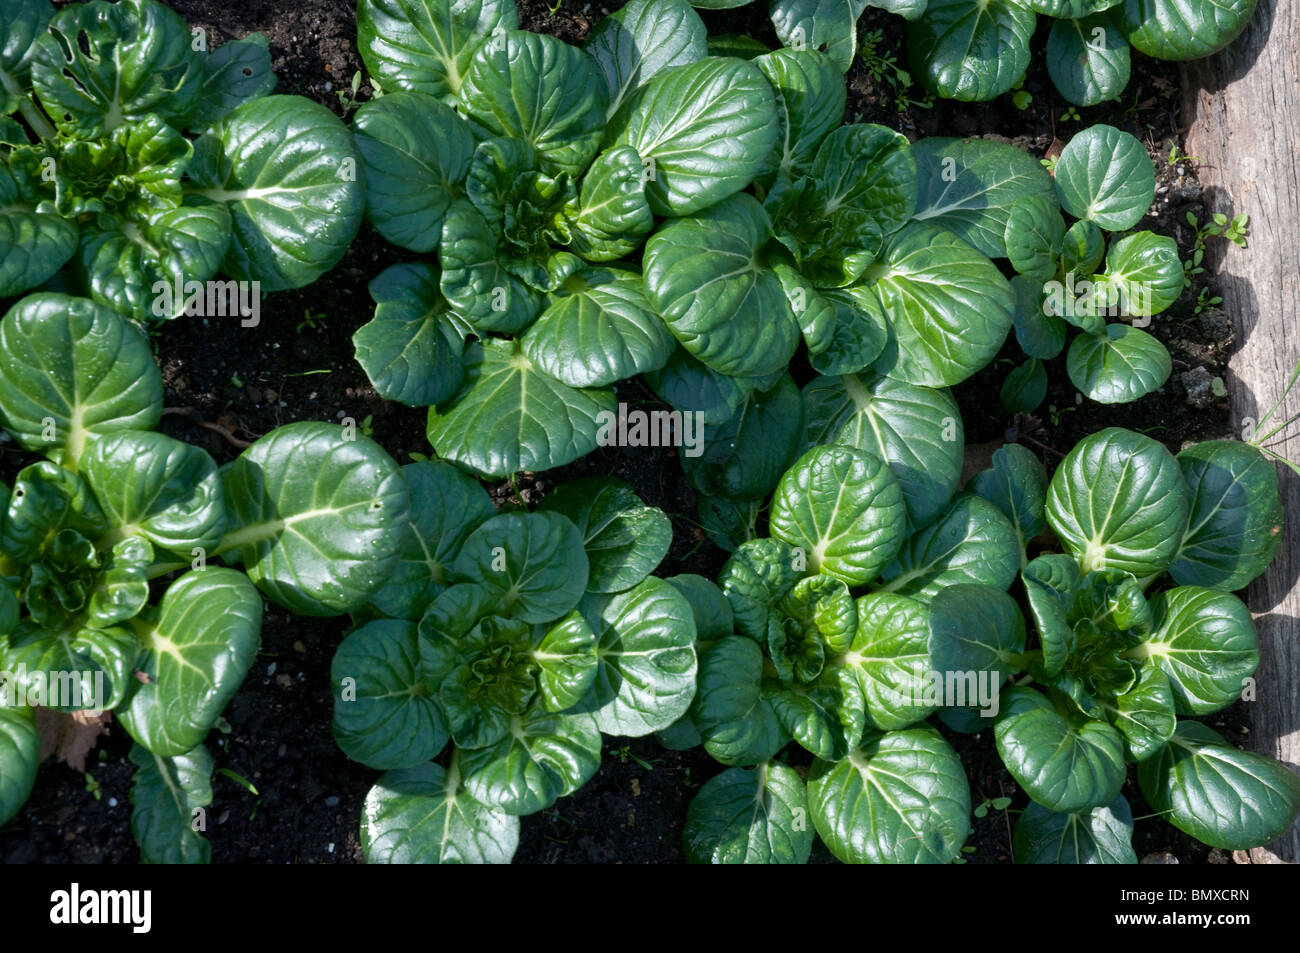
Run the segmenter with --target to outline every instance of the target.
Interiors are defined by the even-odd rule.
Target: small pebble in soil
[[[274,676],[277,668],[278,663],[273,662],[268,665],[266,673],[268,677]]]
[[[340,796],[330,796],[325,799],[325,805],[329,807],[336,807],[340,802]]]
[[[1213,385],[1213,377],[1203,365],[1179,374],[1186,393],[1186,403],[1198,409],[1206,409],[1214,402]]]
[[[282,743],[279,747],[277,753],[278,756],[282,757],[285,755],[287,748],[286,744]]]
[[[1166,864],[1179,864],[1180,862],[1174,854],[1168,851],[1158,851],[1146,855],[1141,859],[1140,863],[1145,865]]]
[[[109,807],[118,807],[118,800],[114,797],[110,797],[107,802]]]

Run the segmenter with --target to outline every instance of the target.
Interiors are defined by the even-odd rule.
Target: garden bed
[[[389,245],[367,224],[341,264],[307,289],[270,295],[257,328],[218,328],[197,317],[168,323],[153,337],[167,389],[163,432],[204,447],[221,463],[235,458],[241,445],[285,422],[354,418],[402,464],[428,451],[424,412],[380,399],[354,359],[351,336],[371,315],[367,283],[390,263],[419,258]],[[218,765],[249,781],[256,795],[225,774],[216,776],[207,832],[216,862],[359,862],[357,826],[363,798],[378,775],[346,759],[331,738],[330,659],[347,629],[347,620],[310,620],[273,608],[264,621],[260,654],[209,744]],[[860,57],[849,74],[846,120],[882,123],[913,137],[946,135],[998,137],[1041,157],[1056,152],[1069,132],[1100,121],[1130,132],[1146,144],[1157,170],[1157,204],[1139,227],[1176,237],[1182,258],[1191,258],[1195,238],[1185,217],[1208,217],[1192,161],[1170,162],[1171,149],[1184,147],[1178,69],[1134,54],[1133,76],[1122,101],[1085,109],[1071,121],[1036,55],[1023,87],[1031,99],[1020,109],[1006,95],[990,103],[916,102],[920,94],[872,73]],[[1180,374],[1203,368],[1207,381],[1223,375],[1233,342],[1228,317],[1213,307],[1195,314],[1198,283],[1148,329],[1170,349],[1175,371],[1164,388],[1134,404],[1111,406],[1077,400],[1060,357],[1050,362],[1047,412],[1013,417],[1002,410],[998,393],[1007,369],[1021,359],[1013,338],[991,366],[954,389],[965,423],[969,455],[1017,438],[1053,467],[1081,437],[1112,425],[1150,434],[1176,453],[1186,442],[1229,435],[1228,399],[1185,388]],[[523,822],[518,862],[681,862],[685,809],[701,783],[721,769],[702,749],[670,753],[648,739],[608,741],[598,775],[577,793]],[[28,805],[0,833],[0,859],[9,862],[121,863],[139,856],[129,831],[130,739],[114,726],[87,762],[88,776],[62,765],[43,769]],[[214,0],[171,0],[169,4],[215,43],[259,31],[268,35],[280,92],[300,93],[342,114],[339,94],[360,68],[351,0],[253,0],[236,6]],[[558,482],[586,475],[615,475],[672,518],[675,541],[660,574],[692,572],[714,578],[726,555],[707,541],[695,520],[695,497],[671,449],[604,448],[560,470],[492,487],[493,498],[537,502]],[[1010,796],[1014,810],[1027,802],[997,757],[990,730],[971,738],[944,730],[967,769],[974,801]],[[520,0],[521,26],[580,43],[606,9]],[[1137,856],[1199,863],[1231,860],[1162,823],[1138,823],[1134,840]],[[996,809],[975,820],[969,863],[1009,863],[1012,816]],[[858,28],[865,37],[876,30],[875,57],[904,65],[901,19],[870,9]],[[747,33],[776,46],[768,18],[755,8],[704,14],[712,32]],[[1209,720],[1227,738],[1241,742],[1249,729],[1240,702]],[[656,397],[639,380],[618,385],[619,401],[654,404]],[[1131,781],[1123,789],[1136,818],[1153,813]],[[24,462],[9,443],[0,456],[0,475],[8,477]],[[795,380],[802,385],[812,370],[795,366]],[[831,858],[820,846],[813,860]]]

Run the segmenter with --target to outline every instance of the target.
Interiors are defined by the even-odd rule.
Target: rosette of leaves
[[[1171,824],[1213,847],[1243,849],[1267,843],[1287,830],[1300,810],[1300,783],[1283,764],[1238,749],[1192,718],[1216,713],[1242,696],[1260,659],[1250,610],[1233,594],[1265,569],[1278,547],[1281,517],[1274,466],[1255,447],[1237,442],[1213,441],[1192,446],[1175,457],[1151,438],[1114,427],[1082,440],[1062,462],[1047,487],[1004,450],[995,455],[995,467],[976,480],[1005,506],[1035,515],[1027,534],[1048,527],[1065,552],[1040,554],[1020,572],[1037,640],[1029,648],[977,631],[977,608],[962,587],[940,593],[931,606],[931,649],[936,668],[993,670],[1000,685],[1007,674],[1021,676],[1001,697],[994,729],[999,756],[1033,802],[1017,822],[1014,839],[1017,863],[1135,863],[1132,814],[1120,790],[1134,761],[1142,794]]]
[[[265,597],[297,613],[330,617],[361,607],[386,584],[398,559],[409,513],[408,490],[397,466],[378,445],[328,424],[293,423],[266,434],[221,471],[205,451],[154,431],[162,412],[163,383],[144,334],[115,312],[82,298],[41,292],[19,301],[0,322],[0,424],[25,452],[42,455],[0,486],[0,673],[0,821],[13,816],[30,794],[40,756],[33,707],[114,712],[135,743],[132,827],[145,862],[207,862],[211,847],[193,823],[194,812],[210,803],[213,760],[203,743],[256,657]]]
[[[1142,328],[1173,304],[1183,291],[1183,268],[1174,239],[1145,230],[1129,231],[1143,219],[1154,197],[1154,170],[1144,147],[1133,135],[1099,124],[1074,135],[1061,154],[1054,169],[1058,203],[1023,197],[1012,203],[1005,227],[1006,254],[1018,274],[1011,282],[1016,293],[1015,323],[1017,340],[1029,358],[1004,385],[1004,402],[1013,410],[1030,411],[1041,401],[1046,379],[1043,363],[1064,350],[1070,325],[1078,329],[1066,353],[1066,369],[1072,383],[1083,395],[1102,403],[1130,403],[1164,385],[1173,367],[1165,345]]]
[[[976,5],[956,0],[929,0],[921,16],[908,25],[908,44],[913,73],[926,88],[943,97],[967,101],[991,99],[1012,89],[1023,77],[1030,58],[1030,42],[1039,14],[1052,19],[1045,52],[1048,74],[1064,99],[1084,107],[1119,98],[1130,78],[1131,48],[1156,59],[1180,61],[1204,57],[1226,46],[1243,31],[1254,12],[1256,0],[1213,2],[1206,0],[994,0]]]
[[[722,387],[741,395],[768,388],[802,342],[816,371],[838,376],[870,369],[914,385],[946,386],[960,382],[992,360],[1012,326],[1014,299],[1010,285],[988,257],[1003,250],[978,246],[921,203],[916,149],[896,132],[874,124],[840,125],[845,100],[844,81],[826,53],[782,49],[753,59],[776,92],[779,138],[756,182],[758,198],[742,192],[699,213],[662,224],[646,242],[643,271],[650,300],[688,354],[650,380],[664,399],[683,410],[710,409],[704,400],[688,407],[686,398]],[[1017,195],[1051,195],[1051,182],[1040,167],[1011,184]],[[1031,166],[1038,166],[1030,156],[1006,146]]]
[[[840,444],[813,446],[781,477],[771,501],[767,535],[739,543],[715,586],[700,579],[696,586],[709,594],[699,630],[699,692],[687,715],[660,738],[672,748],[699,744],[730,768],[704,785],[690,806],[685,836],[688,858],[697,862],[806,862],[816,834],[841,861],[864,863],[947,863],[957,857],[969,831],[970,790],[957,755],[926,720],[941,704],[931,687],[936,605],[951,592],[969,593],[971,632],[1004,641],[1003,651],[1023,651],[1024,625],[1018,605],[1006,592],[1022,565],[1023,535],[1034,531],[983,489],[943,497],[936,512],[918,520],[910,515],[903,466],[874,451]],[[781,754],[792,741],[815,758],[804,779]],[[1045,487],[1047,474],[1026,453]]]
[[[388,93],[358,110],[354,126],[366,170],[366,215],[388,241],[433,259],[391,267],[372,282],[375,318],[353,337],[358,359],[381,395],[415,406],[429,406],[428,437],[440,456],[480,475],[499,477],[524,469],[543,470],[569,462],[597,447],[602,415],[615,413],[614,383],[665,366],[675,343],[647,295],[636,254],[658,218],[697,214],[748,186],[771,151],[777,131],[772,88],[756,66],[736,58],[708,57],[704,25],[685,0],[634,0],[601,23],[581,50],[549,36],[520,31],[514,0],[464,4],[441,0],[362,0],[358,18],[359,47],[368,69]]]
[[[975,4],[966,0],[771,0],[770,15],[777,36],[787,48],[824,50],[841,72],[848,72],[857,54],[857,20],[870,5],[905,17],[911,71],[926,89],[942,97],[964,101],[990,100],[1018,86],[1030,62],[1030,43],[1040,15],[1051,20],[1045,51],[1047,72],[1056,88],[1067,101],[1084,107],[1119,98],[1129,81],[1132,49],[1156,59],[1178,61],[1205,57],[1227,46],[1247,27],[1258,0],[991,0]],[[744,6],[752,0],[692,0],[699,9],[722,9]]]
[[[695,693],[696,625],[690,601],[675,585],[651,575],[671,545],[671,525],[662,511],[645,505],[628,486],[610,478],[588,478],[559,486],[532,512],[496,510],[478,482],[445,462],[419,462],[405,468],[413,500],[401,561],[333,659],[334,736],[347,757],[384,772],[368,795],[360,829],[368,862],[501,863],[510,862],[518,841],[521,817],[546,809],[584,785],[599,768],[604,735],[642,736],[666,728],[687,710]]]
[[[307,285],[339,261],[360,225],[363,193],[355,147],[346,127],[325,108],[301,96],[268,96],[275,84],[266,39],[258,33],[207,52],[201,33],[191,34],[182,18],[155,0],[75,3],[55,12],[48,0],[14,0],[0,29],[0,293],[8,298],[53,281],[137,320],[159,320],[190,312],[207,297],[203,285],[219,273],[273,291]]]

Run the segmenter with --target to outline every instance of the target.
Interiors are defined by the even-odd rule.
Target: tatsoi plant
[[[1023,640],[1024,624],[1014,601],[1005,592],[1019,572],[1027,528],[993,486],[957,495],[929,519],[910,518],[900,469],[881,456],[840,444],[809,449],[781,478],[771,503],[767,537],[741,542],[720,574],[708,627],[701,626],[699,692],[688,716],[660,737],[670,747],[702,746],[730,768],[704,785],[690,807],[685,835],[688,857],[695,862],[805,862],[816,834],[844,862],[946,863],[957,857],[969,831],[970,791],[959,758],[936,730],[922,723],[941,703],[930,676],[961,643],[934,640],[955,619],[975,619]],[[805,781],[778,755],[792,739],[816,758]],[[996,706],[999,684],[990,678],[971,687],[970,704]],[[939,609],[939,600],[958,594],[961,606]]]
[[[1040,15],[1053,18],[1045,47],[1048,74],[1064,99],[1085,107],[1118,98],[1129,82],[1131,49],[1160,60],[1188,60],[1210,55],[1233,41],[1246,28],[1258,0],[940,0],[771,0],[771,19],[778,37],[788,48],[825,50],[842,73],[850,68],[857,53],[857,20],[868,6],[880,7],[908,19],[907,40],[913,74],[930,91],[943,97],[965,101],[989,100],[1014,88],[1023,78],[1030,61],[1030,43]],[[720,9],[744,6],[752,0],[692,0],[697,9]]]
[[[688,709],[696,689],[696,619],[689,587],[650,576],[672,542],[669,519],[616,479],[592,478],[561,485],[533,512],[496,512],[484,488],[446,462],[420,462],[405,468],[413,500],[402,556],[387,585],[372,597],[368,620],[344,639],[332,664],[335,740],[350,758],[386,772],[367,795],[360,831],[368,862],[503,863],[511,861],[519,839],[520,817],[543,810],[584,785],[599,769],[603,734],[641,736],[668,727]]]
[[[407,486],[393,460],[372,441],[326,424],[296,423],[267,434],[221,471],[204,451],[153,431],[162,413],[163,384],[145,335],[116,313],[84,299],[45,293],[25,297],[0,321],[0,423],[24,450],[47,457],[20,470],[11,488],[0,483],[0,823],[15,815],[32,789],[40,750],[33,709],[112,711],[133,739],[132,829],[145,862],[206,862],[211,852],[197,818],[210,802],[213,759],[203,743],[257,655],[264,596],[295,612],[316,616],[338,615],[360,607],[388,581],[403,541],[409,509]],[[243,571],[212,564],[216,556]]]
[[[993,627],[960,626],[972,664],[986,658],[1000,678],[1028,672],[1003,694],[995,729],[997,748],[1009,771],[1033,801],[1017,823],[1014,837],[1016,862],[1134,863],[1131,811],[1120,791],[1128,762],[1137,762],[1137,780],[1145,799],[1173,825],[1211,846],[1240,850],[1267,843],[1287,830],[1300,810],[1300,782],[1283,764],[1237,749],[1203,723],[1184,719],[1214,714],[1243,695],[1260,659],[1250,610],[1233,594],[1264,570],[1278,547],[1282,518],[1274,466],[1251,445],[1221,441],[1196,444],[1174,457],[1153,439],[1114,427],[1085,439],[1062,462],[1045,493],[1045,520],[1067,553],[1039,555],[1021,572],[1039,645],[1030,651]],[[1041,490],[1007,467],[1003,484],[1017,500],[1039,499]]]
[[[1070,344],[1065,364],[1071,382],[1083,395],[1102,403],[1129,403],[1163,386],[1173,368],[1167,349],[1156,338],[1139,328],[1171,305],[1183,291],[1183,270],[1175,241],[1148,231],[1131,232],[1106,243],[1106,232],[1124,232],[1140,222],[1154,198],[1154,171],[1143,145],[1132,136],[1110,126],[1096,125],[1075,135],[1062,152],[1053,170],[1059,204],[1028,196],[1015,201],[1006,222],[1005,245],[1016,276],[1016,339],[1030,359],[1003,395],[1010,409],[1028,411],[1037,406],[1046,390],[1046,373],[1041,362],[1057,356],[1065,344],[1068,324],[1083,331]],[[1067,228],[1060,210],[1077,219]],[[1127,315],[1131,323],[1105,319]]]
[[[436,261],[394,266],[372,282],[376,316],[354,336],[357,356],[381,395],[416,406],[431,405],[427,435],[441,456],[485,476],[559,466],[595,449],[602,416],[616,413],[612,383],[665,365],[674,339],[647,299],[635,254],[658,217],[698,213],[747,186],[772,151],[778,133],[771,88],[758,67],[738,59],[708,57],[704,25],[684,0],[636,0],[605,20],[581,50],[552,37],[519,31],[514,0],[470,4],[362,0],[358,14],[359,47],[368,69],[388,93],[359,109],[354,123],[367,174],[366,213],[385,239],[416,252],[436,253]]]
[[[1081,442],[1051,478],[1028,450],[1006,446],[931,523],[909,516],[900,465],[846,445],[814,446],[781,478],[771,502],[768,533],[737,544],[715,587],[698,583],[712,605],[699,629],[699,692],[687,716],[659,736],[671,748],[701,744],[729,769],[705,784],[690,807],[685,835],[689,859],[705,862],[803,862],[816,833],[841,860],[860,862],[946,862],[956,857],[969,829],[969,788],[953,750],[924,721],[934,714],[955,731],[993,730],[1003,763],[1032,800],[1013,837],[1017,862],[1137,862],[1130,844],[1133,820],[1119,790],[1133,761],[1144,797],[1176,826],[1210,845],[1235,849],[1264,844],[1287,829],[1300,809],[1300,782],[1276,761],[1238,750],[1200,723],[1178,719],[1213,714],[1242,695],[1259,660],[1250,612],[1232,593],[1264,570],[1278,546],[1281,515],[1273,467],[1255,447],[1223,440],[1194,445],[1175,458],[1150,438],[1113,428]],[[805,783],[782,753],[791,739],[815,757]],[[1021,605],[1005,592],[1020,574],[1037,644],[1029,641]],[[1065,553],[1026,553],[1049,529]]]
[[[667,221],[647,240],[643,267],[648,298],[693,360],[672,364],[651,383],[675,407],[683,394],[724,389],[740,395],[769,387],[772,375],[780,375],[802,340],[815,369],[824,374],[856,373],[869,368],[915,385],[946,386],[963,380],[992,360],[1012,326],[1014,299],[1010,286],[989,257],[1004,254],[999,228],[996,245],[979,246],[952,226],[963,226],[951,207],[928,199],[933,187],[918,171],[917,149],[897,132],[872,124],[839,125],[845,102],[844,82],[824,53],[780,50],[755,59],[775,91],[780,134],[777,151],[756,179],[759,199],[741,192],[704,211]],[[1017,170],[1013,184],[1000,180],[1003,194],[1052,196],[1050,177],[1025,152],[1002,146],[1019,158],[999,161]],[[716,375],[733,380],[710,384]]]
[[[0,27],[0,295],[14,296],[54,280],[138,321],[165,319],[209,307],[205,282],[220,273],[269,291],[304,286],[338,262],[360,225],[363,194],[355,148],[348,130],[327,109],[300,96],[267,96],[276,84],[264,36],[227,43],[209,55],[201,30],[192,35],[181,17],[154,0],[77,3],[55,12],[47,0],[13,0]],[[223,309],[236,306],[224,290]]]
[[[946,98],[969,101],[991,99],[1011,89],[1022,78],[1029,63],[1029,47],[1039,14],[1053,18],[1046,46],[1046,66],[1053,83],[1066,100],[1084,107],[1119,98],[1130,78],[1130,48],[1157,59],[1178,61],[1204,57],[1226,46],[1242,32],[1254,12],[1257,0],[990,0],[981,4],[960,0],[929,0],[921,16],[908,25],[908,44],[913,74],[930,90]]]

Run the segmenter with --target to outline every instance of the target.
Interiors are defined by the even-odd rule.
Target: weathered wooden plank
[[[1188,129],[1187,153],[1199,159],[1199,175],[1212,211],[1250,215],[1249,248],[1243,250],[1227,242],[1213,242],[1206,270],[1215,270],[1224,308],[1234,322],[1236,341],[1228,380],[1236,426],[1246,428],[1279,399],[1300,356],[1300,48],[1300,4],[1261,0],[1252,24],[1235,43],[1215,56],[1183,65]],[[1287,537],[1268,573],[1251,585],[1247,599],[1256,616],[1261,642],[1261,662],[1257,675],[1257,698],[1251,707],[1253,748],[1296,767],[1300,762],[1300,544],[1300,479],[1283,467],[1281,486]],[[1300,862],[1299,825],[1271,846],[1250,852],[1254,863]],[[1300,412],[1300,393],[1292,392],[1278,412],[1283,420]],[[1300,438],[1278,450],[1300,461]]]

